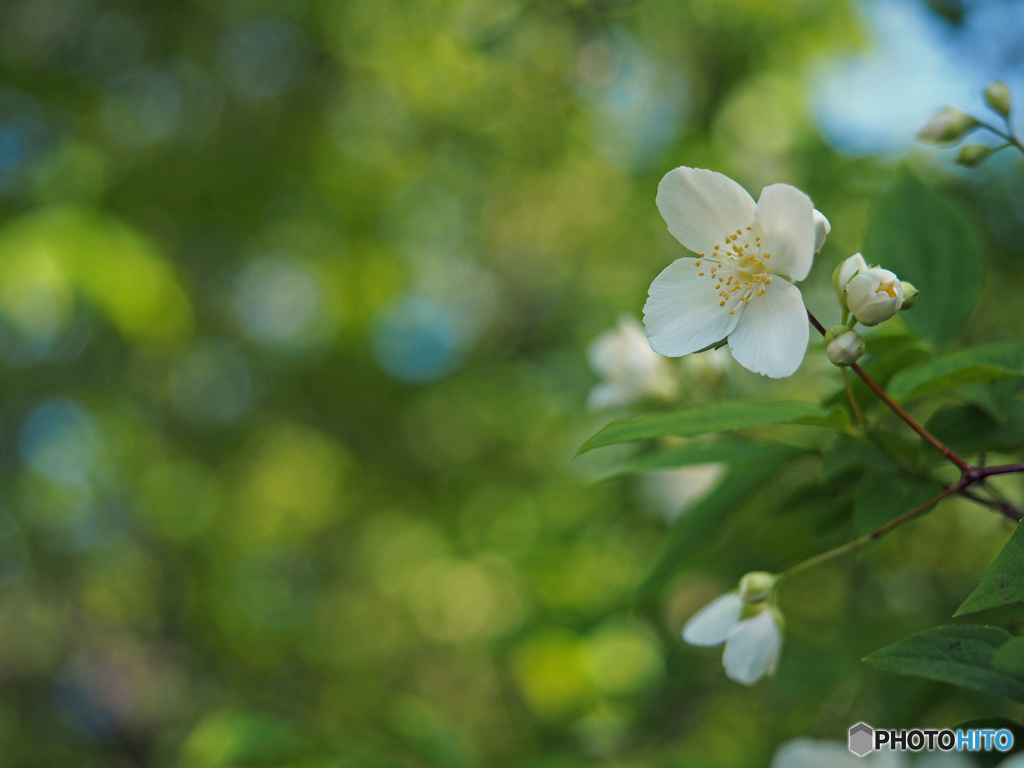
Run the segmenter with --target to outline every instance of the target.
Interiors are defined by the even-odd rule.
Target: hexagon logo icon
[[[849,733],[848,747],[851,752],[859,757],[863,757],[874,750],[873,741],[874,728],[862,722],[860,722],[850,728]]]

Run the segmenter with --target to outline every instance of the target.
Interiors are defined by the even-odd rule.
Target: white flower
[[[846,287],[846,299],[850,310],[858,321],[867,326],[874,326],[892,317],[900,310],[903,300],[902,286],[900,280],[893,272],[877,267],[859,273],[850,280]]]
[[[661,354],[677,358],[721,343],[727,339],[734,358],[747,369],[776,379],[794,374],[804,357],[809,337],[807,316],[800,291],[791,283],[806,278],[828,222],[815,220],[814,208],[808,196],[785,183],[765,187],[757,204],[741,186],[724,175],[707,170],[682,167],[667,173],[659,185],[657,205],[673,236],[698,257],[677,259],[656,277],[650,288],[644,319],[652,348]]]
[[[587,353],[589,363],[594,372],[606,381],[593,387],[588,398],[588,407],[595,409],[627,403],[649,395],[668,396],[673,393],[676,383],[667,360],[653,351],[642,326],[633,316],[622,314],[616,327],[601,334],[590,344]]]
[[[827,344],[826,352],[831,362],[837,366],[844,367],[856,362],[865,353],[865,343],[863,338],[854,331],[850,330],[835,337]]]
[[[903,764],[902,756],[898,752],[884,751],[873,752],[865,758],[860,758],[851,753],[846,745],[838,742],[822,741],[805,738],[799,738],[784,744],[778,748],[771,763],[771,768],[863,768],[867,766],[874,768],[897,768]]]
[[[748,574],[741,583],[741,592],[730,592],[718,598],[694,615],[683,628],[682,636],[685,642],[695,646],[710,647],[724,643],[723,664],[727,677],[748,686],[774,672],[782,646],[782,637],[779,614],[769,603],[772,586],[767,591],[749,594],[745,584],[750,576],[775,578],[768,574]]]

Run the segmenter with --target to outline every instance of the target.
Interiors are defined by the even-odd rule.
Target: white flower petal
[[[649,297],[644,308],[644,321],[650,345],[659,354],[671,357],[679,357],[703,349],[724,339],[735,329],[744,311],[744,304],[736,293],[721,307],[721,298],[710,276],[700,277],[697,272],[708,269],[696,267],[693,258],[682,258],[677,260],[663,270],[653,282],[649,290]]]
[[[721,243],[726,235],[750,226],[754,219],[755,204],[749,193],[733,180],[721,174],[703,169],[679,167],[666,174],[659,184],[656,203],[672,235],[694,254],[710,253],[716,243]]]
[[[862,768],[864,761],[851,753],[846,745],[836,742],[814,740],[806,738],[799,738],[782,745],[776,752],[771,763],[771,768]]]
[[[862,255],[858,252],[845,260],[840,268],[838,278],[838,285],[841,289],[845,289],[852,278],[857,274],[865,272],[869,269]]]
[[[735,360],[749,370],[774,378],[783,378],[791,375],[800,367],[810,338],[806,310],[799,289],[787,281],[776,278],[765,288],[765,295],[754,297],[746,307],[740,322],[729,337],[729,345]]]
[[[742,600],[737,593],[727,593],[714,600],[694,615],[683,628],[682,636],[684,641],[691,645],[705,647],[717,646],[725,642],[739,620],[742,609]]]
[[[782,275],[797,281],[803,280],[810,270],[815,252],[816,236],[813,204],[808,196],[794,187],[784,184],[774,184],[763,189],[754,214],[755,229],[762,237],[762,252],[771,254],[770,265],[774,274]]]
[[[813,218],[815,230],[815,242],[814,251],[816,255],[822,248],[827,237],[830,232],[830,224],[827,218],[819,211],[815,209],[813,212]]]
[[[781,649],[782,637],[771,610],[764,610],[758,615],[740,622],[734,627],[727,640],[723,658],[726,675],[731,679],[746,685],[752,685],[766,675],[773,672]]]

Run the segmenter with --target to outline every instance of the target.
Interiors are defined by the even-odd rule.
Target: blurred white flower
[[[666,520],[671,521],[704,496],[718,483],[725,469],[725,465],[720,463],[708,463],[649,473],[640,479],[640,493],[644,500]]]
[[[822,741],[805,738],[798,738],[780,746],[773,757],[770,768],[863,768],[867,765],[871,768],[900,768],[903,764],[903,758],[898,752],[882,751],[873,752],[861,759],[849,751],[846,745],[839,742]]]
[[[784,183],[765,187],[757,204],[741,186],[724,175],[707,170],[681,167],[667,173],[659,185],[657,204],[671,234],[698,257],[677,259],[652,282],[643,316],[652,348],[665,356],[679,357],[722,344],[727,340],[734,358],[749,370],[778,379],[793,374],[803,360],[809,337],[806,312],[800,292],[791,282],[805,279],[829,226],[823,216],[816,219],[814,206],[804,193]]]
[[[763,677],[774,673],[782,646],[781,615],[771,602],[776,576],[756,571],[743,577],[738,590],[721,596],[695,614],[683,628],[682,636],[685,642],[695,646],[710,647],[724,644],[723,665],[728,678],[745,685],[752,685]]]
[[[892,318],[900,309],[903,302],[902,284],[898,277],[890,271],[875,266],[859,273],[850,280],[846,287],[846,298],[850,311],[859,322],[867,326],[873,326]]]
[[[590,344],[587,354],[589,363],[594,372],[605,381],[592,387],[588,400],[588,407],[595,409],[626,403],[649,396],[667,397],[673,394],[678,384],[667,360],[652,350],[641,324],[632,316],[623,314],[619,319],[617,326],[601,334]]]

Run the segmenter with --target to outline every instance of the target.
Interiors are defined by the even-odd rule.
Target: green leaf
[[[856,491],[854,503],[854,519],[859,536],[863,535],[912,510],[941,493],[943,486],[936,481],[909,477],[895,470],[883,471],[866,472]]]
[[[1024,637],[1014,637],[1008,641],[996,651],[992,659],[992,666],[1002,672],[1024,672]]]
[[[1013,342],[1000,342],[971,348],[944,355],[926,363],[902,370],[893,377],[888,386],[888,394],[897,400],[903,400],[962,385],[977,384],[988,384],[1002,379],[1024,376],[1024,345]]]
[[[988,693],[994,693],[1019,702],[1024,702],[1024,674],[1000,672],[991,665],[995,652],[1011,638],[1011,634],[1002,628],[974,625],[959,625],[935,628],[914,634],[867,656],[864,660],[880,669],[898,674],[926,678]]]
[[[687,437],[720,432],[740,430],[773,424],[800,423],[802,419],[828,420],[830,414],[817,406],[798,402],[722,401],[670,412],[646,414],[633,419],[612,422],[585,443],[578,451],[577,456],[602,446],[668,436]]]
[[[1024,446],[1024,403],[1019,400],[1010,400],[1007,405],[1005,421],[1001,424],[980,408],[973,406],[955,406],[939,410],[926,422],[926,428],[938,439],[960,454],[970,454],[989,451],[1014,452]]]
[[[735,463],[758,459],[770,459],[792,454],[792,448],[769,445],[740,440],[725,439],[709,443],[679,445],[663,450],[654,451],[640,456],[632,457],[614,464],[599,476],[600,480],[623,476],[709,463]]]
[[[714,490],[676,519],[650,572],[638,590],[638,599],[642,602],[654,597],[669,578],[723,529],[743,503],[788,461],[800,455],[799,449],[792,449],[772,460],[756,460],[732,466]]]
[[[971,224],[955,206],[904,168],[898,172],[892,185],[881,197],[868,223],[864,239],[863,255],[870,264],[878,263],[916,286],[921,292],[913,309],[900,314],[901,319],[914,332],[941,345],[953,338],[973,310],[980,294],[983,278],[979,244]]]
[[[822,455],[821,481],[829,481],[857,470],[866,468],[883,469],[893,469],[893,463],[886,455],[873,444],[867,441],[849,438],[839,438],[831,448]]]
[[[956,616],[968,614],[987,609],[1024,602],[1024,527],[1018,526],[977,586],[956,611]]]
[[[822,414],[804,416],[792,422],[801,425],[822,427],[834,430],[843,434],[851,434],[851,423],[848,408],[841,406],[834,406]]]

